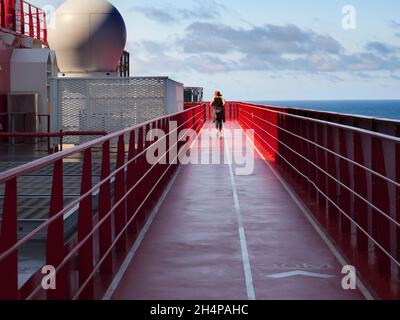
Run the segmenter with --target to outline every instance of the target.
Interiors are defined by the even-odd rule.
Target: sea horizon
[[[347,114],[364,116],[378,118],[400,120],[400,99],[348,99],[322,100],[324,99],[316,100],[278,100],[268,99],[266,100],[256,100],[246,101],[251,103],[290,107],[292,108],[307,109]]]

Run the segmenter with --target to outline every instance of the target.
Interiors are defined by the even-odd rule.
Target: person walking
[[[213,121],[215,122],[217,131],[217,136],[221,136],[222,132],[223,124],[225,121],[225,100],[221,94],[220,91],[214,91],[214,96],[210,103],[213,109]]]

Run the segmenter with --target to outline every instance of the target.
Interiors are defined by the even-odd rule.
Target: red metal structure
[[[46,13],[39,8],[30,4],[23,0],[0,0],[0,15],[1,19],[0,24],[0,30],[6,32],[10,32],[36,39],[45,44],[47,43],[47,34]]]
[[[400,265],[398,250],[399,243],[390,239],[399,239],[400,229],[399,211],[400,186],[399,173],[400,162],[399,153],[400,140],[399,135],[400,122],[320,112],[304,111],[288,108],[270,107],[239,103],[234,103],[233,109],[242,128],[254,128],[256,143],[265,156],[275,159],[282,174],[312,211],[321,224],[333,238],[346,255],[361,271],[363,276],[374,285],[380,297],[390,298],[391,279],[396,278]],[[360,128],[361,124],[370,124],[374,131]],[[342,124],[344,121],[353,125]]]
[[[204,104],[191,107],[180,113],[151,121],[50,156],[0,174],[0,183],[5,185],[0,241],[0,299],[98,299],[112,280],[118,263],[123,259],[145,222],[147,215],[156,202],[178,165],[174,159],[169,159],[168,164],[158,163],[152,166],[147,162],[145,152],[156,143],[146,142],[144,136],[153,128],[161,128],[171,136],[181,129],[193,129],[199,132],[211,115],[209,104]],[[234,102],[229,102],[226,107],[227,121],[238,125],[243,129],[254,129],[254,144],[259,151],[276,169],[308,207],[325,232],[331,237],[337,247],[360,272],[362,278],[378,297],[389,299],[398,297],[398,282],[395,278],[400,268],[400,257],[398,251],[400,235],[400,122],[307,111],[308,116],[300,115],[299,110]],[[17,239],[18,196],[17,187],[19,178],[47,165],[53,165],[53,181],[49,211],[49,219],[38,228],[22,239]],[[46,264],[56,266],[58,289],[46,292],[41,288],[39,271],[22,286],[18,288],[18,250],[42,230],[47,230],[46,247]],[[63,164],[72,154],[81,154],[82,171],[80,197],[63,207]],[[78,225],[76,234],[66,242],[64,236],[63,217],[72,207],[79,205]],[[100,183],[92,184],[93,151],[101,147],[101,172]],[[110,150],[113,145],[117,149],[115,169],[110,169]],[[98,210],[93,217],[93,194],[99,191]],[[179,141],[173,145],[167,144],[167,151],[180,146],[187,141]],[[169,128],[169,121],[176,121],[179,126],[175,129]],[[366,122],[373,124],[371,131],[361,127]],[[351,121],[352,125],[342,123]]]
[[[0,174],[0,184],[5,184],[4,204],[1,227],[0,250],[0,265],[1,299],[35,299],[47,297],[37,276],[33,276],[22,288],[18,288],[18,251],[23,245],[41,231],[47,229],[46,252],[46,264],[56,266],[57,270],[57,290],[48,292],[47,299],[66,299],[93,298],[99,272],[103,275],[112,275],[113,265],[113,255],[124,253],[142,226],[146,215],[169,180],[177,165],[175,159],[169,159],[172,164],[161,164],[149,165],[146,160],[146,150],[153,145],[145,140],[146,134],[153,128],[158,128],[166,132],[167,151],[181,146],[185,141],[176,141],[169,145],[169,137],[182,129],[193,129],[198,132],[204,124],[205,116],[204,106],[199,106],[177,114],[153,120],[135,127],[118,132],[71,149],[33,162],[14,170]],[[49,165],[53,165],[53,182],[49,212],[49,219],[38,228],[22,239],[17,239],[18,196],[17,189],[18,177]],[[63,208],[63,161],[75,154],[82,154],[83,160],[82,165],[81,196]],[[79,205],[78,227],[76,235],[68,242],[64,242],[63,216],[76,205]],[[92,185],[92,150],[99,147],[102,151],[101,166],[101,180],[97,185]],[[117,156],[116,171],[110,172],[110,149],[112,141],[117,141]],[[93,193],[99,191],[99,209],[94,220],[92,215]],[[129,136],[129,144],[127,162],[125,151],[125,136]],[[178,127],[170,130],[169,121],[176,121]],[[114,191],[111,190],[111,181],[114,181]]]
[[[7,117],[5,114],[6,108],[7,96],[5,95],[1,95],[0,93],[0,133],[2,132],[6,132],[7,130]],[[0,137],[0,143],[4,141],[4,140],[5,139]]]

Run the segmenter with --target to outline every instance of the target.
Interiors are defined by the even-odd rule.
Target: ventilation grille
[[[124,78],[102,79],[87,79],[71,78],[65,79],[61,78],[56,80],[58,82],[57,91],[57,104],[59,107],[58,120],[62,130],[67,131],[104,131],[111,133],[164,115],[166,98],[165,91],[167,78]],[[66,137],[63,143],[78,144],[93,139],[93,137]]]

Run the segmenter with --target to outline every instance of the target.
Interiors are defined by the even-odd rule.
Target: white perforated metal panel
[[[183,85],[167,78],[161,78],[139,77],[135,78],[108,78],[104,79],[92,78],[58,78],[52,80],[52,107],[57,115],[57,123],[53,122],[57,130],[70,131],[104,131],[111,133],[166,114],[176,112],[183,108]],[[92,139],[92,137],[68,137],[63,141],[75,144]]]

